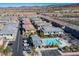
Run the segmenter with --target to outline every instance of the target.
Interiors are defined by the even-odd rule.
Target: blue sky
[[[54,6],[59,5],[64,5],[73,4],[71,3],[0,3],[0,7],[13,7],[26,6],[43,6],[52,5],[56,5]]]

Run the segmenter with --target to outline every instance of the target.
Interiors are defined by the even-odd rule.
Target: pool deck
[[[41,39],[43,43],[42,45],[49,45],[56,44],[60,46],[60,47],[63,46],[61,47],[68,45],[70,45],[67,41],[63,39],[62,41],[61,38],[44,38],[42,39]]]
[[[40,50],[55,50],[59,49],[55,47],[53,48],[40,48]]]

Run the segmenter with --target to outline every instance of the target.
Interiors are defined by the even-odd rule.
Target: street
[[[23,43],[24,45],[23,39],[27,40],[25,36],[24,38],[23,34],[22,36],[23,30],[22,24],[23,25],[21,20],[19,20],[20,24],[19,24],[17,36],[15,41],[14,41],[12,46],[11,46],[13,50],[13,56],[23,56],[23,47],[24,49]],[[28,48],[28,47],[27,46],[27,48]],[[28,53],[27,54],[28,56]]]

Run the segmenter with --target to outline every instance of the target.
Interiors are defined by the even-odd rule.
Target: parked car
[[[23,46],[29,46],[29,44],[25,43],[24,42]]]
[[[13,45],[13,43],[8,43],[9,46]]]
[[[23,40],[24,43],[27,43],[27,40]]]
[[[27,52],[25,51],[23,51],[23,55],[26,56],[27,56]]]
[[[30,51],[30,48],[28,48],[24,47],[23,50],[26,51]]]

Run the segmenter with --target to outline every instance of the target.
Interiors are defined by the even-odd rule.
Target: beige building
[[[33,34],[37,31],[36,30],[32,24],[29,18],[24,18],[23,21],[24,24],[23,27],[25,30],[24,35],[29,34]]]

